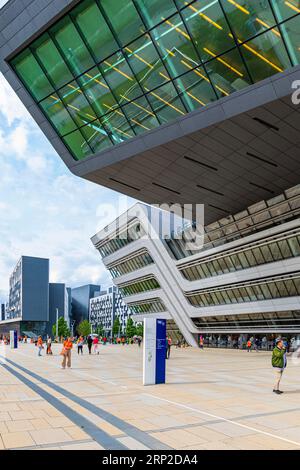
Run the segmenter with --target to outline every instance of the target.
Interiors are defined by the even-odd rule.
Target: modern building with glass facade
[[[167,233],[157,232],[159,236],[150,235],[148,222],[158,210],[139,203],[118,219],[117,224],[112,224],[93,237],[92,241],[112,275],[127,304],[135,314],[133,318],[138,321],[148,317],[166,318],[176,324],[188,343],[195,346],[199,335],[210,337],[212,342],[217,338],[244,341],[249,334],[268,339],[279,334],[292,337],[300,335],[300,184],[278,196],[257,203],[236,214],[219,220],[205,226],[202,242],[197,249],[186,248],[192,228],[185,226],[179,238],[177,227]],[[170,217],[170,213],[159,211],[163,219]]]
[[[299,78],[299,51],[300,5],[298,0],[114,0],[46,0],[42,2],[10,0],[1,11],[0,68],[6,78],[66,164],[74,174],[124,193],[150,204],[162,202],[206,203],[206,224],[227,215],[236,213],[258,201],[279,194],[299,182],[299,107],[291,101],[292,83]]]
[[[298,327],[299,298],[298,291],[298,187],[300,175],[300,108],[297,89],[300,72],[300,0],[30,0],[10,0],[0,13],[0,69],[66,165],[76,175],[148,203],[205,204],[205,245],[197,254],[191,252],[177,240],[154,242],[144,239],[142,223],[137,219],[140,229],[138,241],[135,224],[129,227],[127,240],[118,240],[112,230],[106,244],[106,232],[101,233],[93,239],[130,307],[138,314],[165,315],[176,324],[190,344],[196,344],[196,336],[202,331],[248,331],[253,328],[260,331],[295,331]]]
[[[113,336],[113,326],[116,319],[119,318],[120,329],[119,334],[125,333],[127,321],[131,313],[130,309],[124,301],[121,293],[116,286],[111,286],[105,291],[100,293],[100,295],[96,296],[90,300],[89,320],[92,326],[93,331],[96,332],[99,327],[103,328],[105,334],[110,337]]]
[[[22,256],[18,262],[9,280],[9,299],[6,311],[6,317],[4,321],[0,322],[0,334],[8,334],[10,330],[17,330],[19,335],[28,332],[44,335],[46,334],[49,320],[49,259]]]

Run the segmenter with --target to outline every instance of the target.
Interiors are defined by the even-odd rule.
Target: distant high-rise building
[[[90,284],[78,287],[71,290],[72,300],[72,319],[77,326],[82,320],[88,320],[89,316],[90,299],[94,297],[96,293],[101,292],[101,287],[98,285]]]
[[[20,334],[28,332],[45,335],[47,330],[47,325],[49,321],[49,259],[22,256],[16,266],[10,278],[9,285],[9,298],[5,321],[0,324],[0,333],[6,334],[11,330],[16,330]]]
[[[90,300],[90,311],[89,318],[94,332],[97,328],[102,327],[107,335],[111,336],[114,322],[117,317],[120,323],[120,334],[125,332],[127,321],[131,313],[130,309],[123,300],[122,294],[115,286],[111,286],[104,292]]]
[[[65,284],[61,283],[49,283],[49,317],[48,334],[52,336],[52,326],[56,324],[57,312],[58,314],[58,318],[63,317],[69,326],[70,326],[69,296],[68,289]]]

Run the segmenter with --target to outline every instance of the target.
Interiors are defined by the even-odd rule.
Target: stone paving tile
[[[6,422],[6,425],[9,432],[18,432],[34,430],[35,429],[31,421],[29,420],[18,420],[14,421],[10,421]],[[0,427],[0,433],[1,431],[1,425]]]
[[[40,445],[57,443],[61,442],[61,443],[70,441],[70,436],[67,432],[62,429],[49,429],[45,430],[31,431],[30,434],[36,444]]]
[[[149,450],[149,447],[147,447],[135,439],[134,439],[131,437],[126,436],[126,437],[119,438],[118,440],[123,444],[129,449],[134,450]]]
[[[16,420],[29,420],[33,418],[35,418],[34,417],[31,412],[27,411],[23,411],[22,410],[18,411],[10,411],[9,413],[11,417],[11,419],[15,421]]]
[[[35,442],[29,432],[25,432],[24,431],[20,432],[2,433],[1,432],[2,441],[3,439],[4,447],[7,449],[14,449],[33,446],[35,445]]]
[[[90,443],[86,443],[70,444],[65,446],[61,446],[57,449],[66,450],[104,450],[104,448],[99,444],[95,442],[88,442]]]

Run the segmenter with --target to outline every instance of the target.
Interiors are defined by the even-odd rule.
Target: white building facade
[[[117,286],[123,294],[125,303],[133,310],[136,321],[152,316],[165,318],[175,323],[187,342],[193,346],[197,346],[200,335],[209,336],[213,341],[216,337],[239,341],[252,335],[265,339],[280,334],[290,337],[297,336],[300,332],[300,184],[271,199],[261,201],[239,213],[220,219],[204,228],[203,246],[197,251],[188,250],[185,240],[188,234],[188,229],[179,240],[174,237],[174,225],[169,234],[164,233],[157,237],[149,236],[149,212],[151,207],[139,203],[91,239],[99,251]],[[162,218],[167,217],[166,212],[162,212]]]

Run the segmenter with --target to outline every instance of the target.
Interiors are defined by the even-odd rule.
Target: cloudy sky
[[[21,255],[44,257],[50,258],[50,278],[52,282],[64,282],[71,287],[87,283],[101,283],[104,287],[110,283],[110,278],[101,261],[100,256],[91,244],[90,237],[114,219],[124,208],[126,204],[131,205],[134,201],[107,189],[80,179],[70,173],[0,73],[0,302],[7,299],[9,276]],[[0,1],[0,6],[7,2]]]

